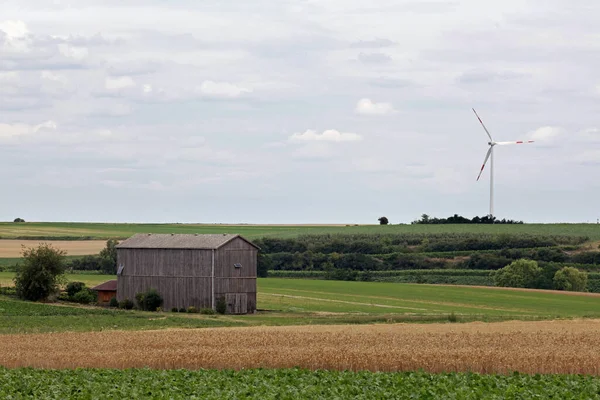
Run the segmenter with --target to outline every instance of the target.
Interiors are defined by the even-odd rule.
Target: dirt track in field
[[[98,254],[106,245],[106,240],[67,241],[37,240],[0,240],[0,258],[18,258],[22,256],[22,245],[28,248],[31,247],[36,247],[41,243],[51,244],[55,248],[65,250],[69,256],[74,255],[85,255]]]
[[[135,367],[167,368],[207,368],[304,367],[312,369],[336,369],[394,371],[423,369],[431,372],[454,371],[472,371],[484,373],[506,373],[514,370],[529,373],[580,373],[600,375],[600,320],[574,320],[533,322],[513,321],[499,323],[358,325],[316,326],[180,329],[153,331],[109,331],[86,333],[67,333],[0,336],[0,364],[9,367],[27,366],[53,368],[98,367],[122,368]]]

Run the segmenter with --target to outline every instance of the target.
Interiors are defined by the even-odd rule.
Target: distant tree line
[[[482,217],[476,216],[470,219],[456,214],[452,216],[447,218],[443,218],[431,217],[426,214],[422,214],[421,218],[412,222],[411,224],[523,224],[523,221],[510,220],[504,219],[500,220],[493,216],[486,215]]]

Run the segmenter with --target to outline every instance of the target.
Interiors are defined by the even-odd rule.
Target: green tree
[[[553,281],[554,283],[554,288],[558,290],[572,291],[576,291],[581,292],[586,291],[588,279],[588,274],[573,267],[563,267],[555,273]]]
[[[382,225],[387,225],[389,222],[388,218],[384,216],[383,216],[378,219],[378,220],[381,226]]]
[[[23,255],[23,263],[18,265],[14,280],[17,296],[23,299],[33,301],[45,300],[52,294],[58,293],[59,289],[59,285],[65,282],[64,272],[66,267],[65,258],[66,252],[62,250],[53,248],[50,244],[41,244],[36,248],[24,248],[22,253]]]
[[[538,265],[537,261],[524,259],[519,259],[493,273],[494,281],[497,286],[521,288],[535,288],[540,276],[542,270]]]
[[[25,221],[25,220],[21,218],[18,218],[14,219],[14,222],[17,223],[24,223]]]
[[[100,257],[100,267],[103,272],[107,274],[116,274],[117,270],[117,251],[116,246],[119,242],[115,239],[109,239],[106,243],[106,248],[102,249],[99,255]]]
[[[272,268],[273,264],[272,257],[271,259],[270,255],[259,252],[257,262],[257,276],[260,277],[267,277],[268,275],[268,271]]]

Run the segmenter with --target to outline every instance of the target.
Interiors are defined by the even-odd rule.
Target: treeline
[[[583,270],[600,271],[600,252],[596,251],[578,253],[570,255],[555,248],[550,251],[533,250],[529,251],[521,251],[503,250],[496,253],[482,253],[476,252],[468,256],[446,257],[433,257],[422,254],[395,253],[374,255],[357,253],[332,253],[328,254],[322,253],[306,252],[262,254],[259,259],[259,269],[273,271],[281,270],[292,271],[323,271],[334,269],[365,271],[380,271],[422,269],[456,269],[495,270],[503,267],[515,260],[523,258],[544,262],[551,262],[571,265]]]
[[[410,224],[523,224],[523,221],[512,220],[508,219],[504,219],[500,220],[495,217],[487,215],[482,217],[476,216],[470,219],[456,214],[452,216],[447,218],[443,218],[431,217],[424,213],[419,220],[415,220]]]
[[[262,238],[254,242],[261,247],[259,259],[259,276],[282,277],[298,277],[322,279],[477,285],[495,285],[491,273],[503,268],[517,260],[524,259],[536,261],[542,269],[539,279],[534,286],[541,289],[552,289],[554,276],[558,270],[564,267],[574,267],[582,271],[590,272],[589,290],[600,291],[600,276],[593,278],[600,270],[600,251],[582,251],[579,246],[587,241],[588,237],[556,236],[544,236],[520,234],[447,234],[409,234],[307,235],[292,239],[278,238]]]
[[[307,252],[330,254],[331,253],[349,253],[372,254],[438,252],[459,251],[473,251],[527,248],[550,247],[564,245],[577,246],[587,241],[588,237],[576,236],[543,236],[523,234],[483,234],[467,233],[453,234],[449,233],[431,234],[385,234],[330,234],[302,235],[295,238],[285,238],[265,237],[254,241],[264,254]]]

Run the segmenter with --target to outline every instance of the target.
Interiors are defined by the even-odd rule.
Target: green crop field
[[[459,321],[496,321],[510,319],[534,320],[555,318],[600,317],[600,295],[570,294],[545,291],[525,291],[485,288],[414,284],[304,280],[267,278],[258,280],[258,314],[239,316],[207,316],[196,314],[163,312],[151,313],[76,306],[41,304],[20,301],[12,298],[0,297],[0,333],[23,333],[65,331],[87,331],[113,329],[158,329],[170,327],[186,327],[327,324],[383,322],[424,322],[447,321],[450,314],[454,313]],[[115,276],[77,274],[68,276],[69,280],[83,281],[90,287]],[[4,272],[0,275],[2,286],[10,286],[12,275]]]
[[[449,225],[356,225],[350,224],[346,226],[324,225],[241,225],[199,224],[136,224],[114,223],[69,223],[65,222],[31,223],[19,223],[5,222],[0,224],[0,238],[9,239],[24,238],[84,238],[93,239],[126,238],[136,233],[237,233],[251,239],[265,236],[292,237],[304,234],[341,233],[347,234],[362,233],[482,233],[490,234],[509,233],[519,234],[587,236],[592,240],[600,240],[600,224],[561,224],[473,225],[469,224]]]
[[[194,370],[173,370],[129,369],[125,370],[103,369],[49,370],[25,368],[16,369],[0,368],[0,397],[10,399],[28,397],[50,399],[138,399],[236,399],[241,398],[264,399],[313,399],[317,398],[356,399],[412,398],[429,399],[498,399],[502,398],[521,399],[541,398],[570,399],[597,399],[600,395],[600,378],[580,375],[485,375],[465,373],[432,374],[420,372],[385,373],[338,371],[314,371],[299,369]]]

